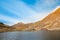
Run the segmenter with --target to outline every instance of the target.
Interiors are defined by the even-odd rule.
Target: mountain
[[[26,31],[24,30],[30,31],[34,30],[32,31],[38,31],[42,29],[55,30],[60,30],[60,7],[57,8],[47,16],[42,20],[34,23],[30,23],[26,24],[22,23],[19,23],[13,26],[15,29],[16,30],[21,30]]]
[[[0,32],[13,31],[34,31],[45,30],[49,31],[47,30],[60,30],[60,7],[57,8],[47,16],[42,20],[34,23],[29,23],[25,24],[21,22],[13,25],[11,26],[6,25],[2,23],[0,23]]]
[[[0,32],[3,32],[12,31],[12,28],[11,27],[0,22]]]
[[[11,27],[15,30],[21,31],[22,30],[26,28],[25,24],[21,22],[19,23],[18,23],[12,26],[14,27]]]
[[[55,10],[42,20],[38,22],[34,23],[38,25],[35,26],[39,27],[46,28],[49,30],[60,30],[60,7],[56,8]]]
[[[32,26],[33,23],[30,23],[26,24],[19,22],[21,23],[18,23],[12,26],[12,27],[14,30],[15,31],[33,31],[34,30],[35,31],[33,27]]]

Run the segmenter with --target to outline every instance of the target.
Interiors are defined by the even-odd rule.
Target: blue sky
[[[15,24],[19,22],[27,23],[34,22],[41,20],[51,12],[58,6],[60,6],[60,0],[0,0],[0,22],[2,22],[6,24],[11,25]]]

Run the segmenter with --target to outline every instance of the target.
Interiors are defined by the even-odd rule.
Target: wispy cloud
[[[33,6],[33,8],[28,5],[22,1],[12,0],[14,1],[10,0],[12,1],[5,2],[1,2],[2,6],[2,8],[6,9],[7,10],[17,16],[21,18],[16,19],[18,18],[14,18],[10,16],[11,17],[7,16],[5,15],[7,14],[3,15],[1,13],[0,17],[1,15],[0,19],[7,20],[9,22],[13,23],[14,24],[15,23],[22,22],[26,23],[33,22],[40,20],[41,20],[46,16],[50,13],[48,12],[51,12],[53,8],[53,7],[57,7],[54,5],[57,5],[55,0],[47,0],[41,1],[43,0],[37,0],[37,1]]]
[[[55,5],[57,5],[57,0],[46,0],[45,2],[49,7]]]
[[[6,4],[6,6],[2,8],[9,10],[11,12],[14,13],[14,15],[16,15],[19,16],[23,18],[21,20],[23,20],[25,22],[28,23],[28,22],[33,22],[33,21],[36,21],[36,18],[38,20],[39,16],[40,15],[40,18],[41,18],[41,15],[36,12],[23,2],[19,2],[17,1],[17,2],[14,2],[14,4],[11,5],[8,5],[8,4],[4,3],[3,4]],[[16,4],[15,4],[16,3]],[[20,5],[19,5],[20,4]]]
[[[13,14],[18,16],[21,17],[19,20],[20,22],[20,19],[24,22],[27,23],[32,22],[36,22],[34,21],[40,20],[46,16],[47,14],[46,13],[48,12],[43,13],[43,12],[38,13],[40,12],[37,12],[31,8],[23,2],[22,1],[18,2],[20,1],[16,1],[13,3],[11,4],[13,5],[5,3],[1,3],[5,5],[6,4],[6,6],[2,7],[5,9],[13,13]],[[11,23],[13,21],[14,22],[19,22],[17,21],[18,19],[16,21],[15,17],[12,21],[11,18],[12,19],[11,17],[10,19]]]
[[[23,22],[20,20],[15,19],[11,17],[10,17],[0,14],[0,19],[4,20],[10,23],[8,23],[9,25],[12,24],[12,25],[15,24],[19,22]]]
[[[58,0],[37,0],[37,1],[34,7],[33,8],[38,12],[47,12],[51,11],[56,7],[58,6]]]

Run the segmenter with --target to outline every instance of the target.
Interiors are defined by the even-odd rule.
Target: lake
[[[41,31],[37,32],[8,32],[0,33],[0,40],[46,40],[46,39],[48,36],[45,31]]]

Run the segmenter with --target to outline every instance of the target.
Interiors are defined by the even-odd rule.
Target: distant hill
[[[11,27],[15,30],[13,31],[34,31],[32,30],[36,31],[35,30],[32,26],[33,23],[26,24],[22,23],[18,23],[14,25]]]
[[[4,32],[11,31],[13,29],[11,27],[0,22],[0,32]]]
[[[27,28],[25,24],[23,23],[18,23],[12,26],[14,27],[12,27],[14,30],[21,31],[26,28]]]

